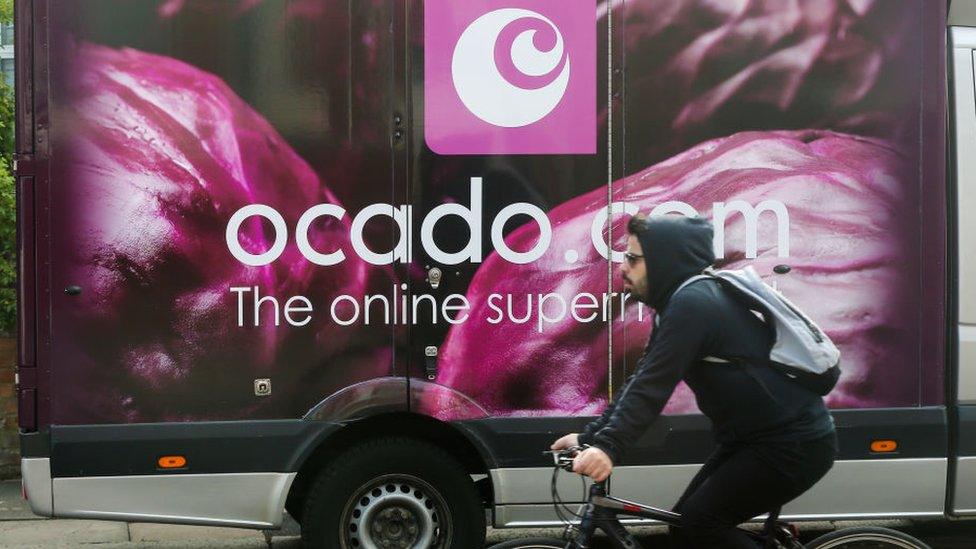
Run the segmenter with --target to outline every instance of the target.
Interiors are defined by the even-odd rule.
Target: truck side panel
[[[57,381],[49,390],[51,423],[61,425],[245,419],[298,419],[321,401],[350,386],[380,378],[400,378],[406,371],[396,348],[405,344],[403,328],[379,321],[381,302],[399,301],[401,276],[381,258],[393,246],[397,227],[385,206],[354,232],[351,216],[366,204],[395,202],[391,142],[394,96],[392,36],[377,33],[371,41],[351,34],[365,28],[390,28],[394,3],[329,1],[322,6],[329,14],[328,29],[309,27],[280,1],[249,12],[215,12],[201,4],[186,5],[198,13],[180,17],[166,12],[162,3],[98,1],[87,5],[51,0],[49,18],[37,20],[50,32],[51,174],[59,190],[46,201],[57,229],[47,242],[51,248],[52,368]],[[332,311],[341,321],[364,309],[364,295],[377,297],[370,305],[371,323],[348,326],[322,319]],[[408,407],[404,390],[398,408]]]
[[[17,113],[33,148],[23,150],[20,195],[23,312],[21,397],[25,412],[25,474],[41,499],[34,509],[68,515],[247,525],[275,524],[291,485],[308,488],[298,455],[320,438],[302,427],[353,426],[363,417],[404,418],[456,434],[482,453],[464,464],[486,479],[500,526],[552,522],[543,450],[559,431],[578,430],[603,409],[640,362],[655,313],[621,291],[619,273],[628,215],[699,214],[713,219],[719,268],[754,267],[813,317],[842,348],[844,376],[828,399],[844,446],[836,471],[792,512],[798,516],[869,516],[880,513],[928,516],[943,512],[950,461],[945,393],[945,243],[943,3],[822,1],[735,11],[731,4],[689,0],[660,15],[651,1],[527,0],[516,10],[509,0],[325,0],[304,11],[285,1],[235,2],[119,0],[23,0],[17,14],[29,18],[34,63],[20,69],[34,109]],[[682,383],[658,420],[621,463],[617,493],[642,500],[653,492],[666,505],[710,449],[709,425]],[[172,485],[232,488],[220,475],[253,475],[251,489],[272,493],[260,506],[215,513],[199,506],[183,517],[184,498],[120,500],[114,496],[137,486],[171,494]],[[259,446],[280,444],[278,458],[252,461],[238,455],[251,433]],[[192,453],[189,468],[174,474],[153,465],[171,450]],[[288,421],[302,436],[261,436],[261,421]],[[235,432],[226,448],[202,448],[216,422]],[[872,441],[896,439],[900,452],[871,452]],[[773,276],[780,264],[791,265],[791,275]]]
[[[955,281],[957,286],[956,339],[955,344],[956,356],[955,389],[958,406],[956,430],[957,456],[955,466],[954,495],[950,505],[953,513],[965,515],[976,514],[976,437],[974,429],[976,425],[976,310],[973,306],[976,301],[976,219],[972,216],[976,203],[976,112],[976,95],[974,91],[974,49],[976,45],[976,27],[952,27],[951,32],[950,51],[953,61],[953,76],[954,169],[956,234],[955,235],[957,256]]]

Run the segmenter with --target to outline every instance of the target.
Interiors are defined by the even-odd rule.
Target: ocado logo
[[[463,31],[454,50],[451,69],[454,86],[462,102],[469,111],[485,122],[499,127],[516,128],[527,126],[540,121],[553,111],[565,95],[570,79],[570,58],[562,35],[556,25],[543,15],[526,9],[504,8],[487,13],[478,18]]]

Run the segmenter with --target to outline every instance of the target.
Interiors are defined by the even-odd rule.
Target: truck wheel
[[[483,505],[470,477],[456,460],[438,447],[422,441],[406,438],[383,438],[369,441],[344,451],[318,476],[307,496],[302,517],[302,537],[306,547],[337,549],[468,549],[483,547],[486,532]]]

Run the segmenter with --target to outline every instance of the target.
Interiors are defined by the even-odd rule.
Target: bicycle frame
[[[620,515],[652,519],[674,526],[679,526],[680,514],[609,496],[606,490],[606,481],[591,484],[587,502],[578,528],[579,532],[569,543],[566,549],[588,549],[593,536],[597,529],[604,531],[618,549],[640,549],[641,545],[637,541],[618,520]]]
[[[641,545],[626,529],[619,521],[618,516],[629,516],[657,520],[669,526],[680,527],[681,514],[614,497],[607,494],[605,481],[591,485],[587,502],[584,507],[581,521],[578,527],[578,533],[574,538],[567,541],[566,549],[589,549],[591,541],[597,529],[604,531],[617,549],[641,549]],[[778,516],[778,512],[767,520],[761,534],[743,530],[760,541],[769,544],[770,528]]]
[[[606,488],[607,480],[591,484],[591,486],[576,534],[571,540],[568,535],[566,549],[588,549],[596,528],[604,531],[617,549],[640,549],[641,545],[637,541],[618,520],[620,515],[656,520],[669,526],[681,527],[681,514],[610,496]],[[741,530],[767,547],[775,547],[775,528],[781,509],[775,509],[766,519],[764,526],[759,534],[746,530]],[[543,452],[552,455],[555,465],[553,480],[554,499],[556,498],[555,487],[555,476],[560,469],[572,472],[574,454],[586,447],[574,447],[565,450]],[[573,530],[568,529],[567,534]]]

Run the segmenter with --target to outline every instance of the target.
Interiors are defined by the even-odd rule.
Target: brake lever
[[[586,445],[579,445],[560,450],[548,450],[543,452],[543,454],[550,454],[552,455],[555,466],[560,468],[569,472],[573,472],[573,463],[576,455],[590,446]]]

